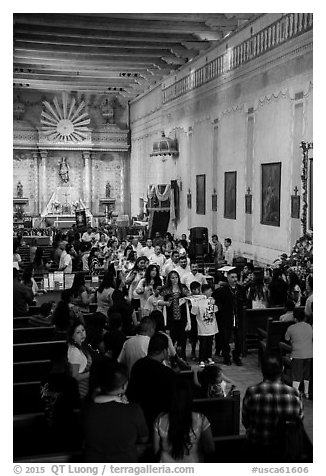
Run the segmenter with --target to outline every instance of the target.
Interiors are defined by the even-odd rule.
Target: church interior
[[[293,261],[303,281],[312,274],[313,200],[313,14],[305,13],[13,13],[13,219],[14,237],[21,234],[30,248],[34,239],[45,242],[49,229],[52,236],[78,230],[78,219],[82,219],[81,236],[90,225],[94,231],[113,229],[120,241],[139,231],[139,241],[145,246],[145,241],[169,233],[175,241],[185,237],[194,246],[191,261],[196,260],[204,275],[210,274],[209,265],[219,260],[209,259],[201,267],[202,249],[211,246],[211,237],[216,234],[221,243],[231,238],[234,260],[220,265],[247,264],[263,271],[265,278],[280,261],[304,255],[304,261]],[[55,340],[49,337],[38,343],[36,326],[24,332],[33,309],[50,299],[50,290],[31,305],[28,316],[14,316],[14,401],[32,398],[39,370],[50,358],[44,343],[53,348]],[[240,392],[238,401],[217,410],[219,416],[237,408],[231,433],[214,435],[215,447],[229,456],[242,445],[246,430],[239,416],[247,386],[261,381],[261,369],[257,364],[257,346],[252,348],[244,338],[242,350],[243,366],[221,367],[236,383]],[[22,452],[24,435],[37,423],[42,430],[38,408],[21,405],[16,413],[14,404],[14,461],[43,462],[78,461],[79,448],[73,445],[70,453],[61,449],[56,451],[28,449]],[[272,313],[249,308],[246,323],[260,328],[257,316],[263,314],[265,346],[268,319],[280,315],[274,305]],[[312,445],[312,392],[304,390],[305,434]],[[34,334],[40,351],[27,358],[22,347],[32,346]],[[24,378],[23,367],[32,369],[29,381]],[[24,259],[28,247],[20,246],[17,252]],[[94,304],[87,308],[86,316],[97,308]],[[144,452],[140,461],[153,461]],[[300,308],[305,310],[303,289]],[[213,296],[218,282],[214,274]],[[255,324],[249,321],[257,310]],[[59,297],[59,287],[51,290]]]

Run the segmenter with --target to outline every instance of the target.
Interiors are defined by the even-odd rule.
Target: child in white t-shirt
[[[218,332],[217,322],[215,314],[218,310],[215,300],[212,296],[212,289],[210,285],[202,285],[202,295],[198,296],[194,299],[190,297],[190,300],[192,304],[191,313],[192,314],[196,315],[198,329],[199,345],[199,361],[201,366],[205,366],[205,362],[209,363],[213,363],[212,356],[212,348],[214,335]]]

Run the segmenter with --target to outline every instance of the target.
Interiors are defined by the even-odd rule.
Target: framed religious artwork
[[[280,222],[281,178],[281,161],[276,163],[261,164],[261,224],[272,226],[280,226]]]
[[[300,196],[296,195],[291,195],[291,218],[295,218],[298,219],[300,218]]]
[[[203,175],[196,175],[196,213],[198,214],[205,215],[206,213],[206,177],[203,173]]]
[[[230,172],[225,172],[224,189],[224,218],[231,219],[236,219],[236,189],[237,171],[232,171]]]

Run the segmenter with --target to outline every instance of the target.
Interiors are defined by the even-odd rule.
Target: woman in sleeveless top
[[[84,325],[79,321],[75,321],[68,331],[68,361],[70,370],[72,377],[76,379],[79,389],[80,398],[83,399],[87,396],[89,388],[89,371],[92,363],[92,359],[86,344],[86,333]]]
[[[163,413],[158,416],[154,424],[154,452],[159,455],[159,462],[164,463],[195,463],[204,461],[204,455],[209,455],[213,453],[214,449],[214,443],[209,422],[206,417],[202,414],[192,411],[192,396],[188,382],[178,379],[171,397],[170,409],[168,413]]]

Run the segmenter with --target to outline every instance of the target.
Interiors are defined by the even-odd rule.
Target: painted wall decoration
[[[203,173],[203,175],[196,175],[196,213],[199,214],[205,215],[206,211],[206,177]]]
[[[236,219],[236,193],[237,171],[232,171],[230,172],[225,172],[224,189],[224,218],[231,219]]]
[[[261,182],[262,186],[261,193],[261,223],[267,225],[280,227],[280,215],[281,171],[281,162],[276,163],[261,164]]]

